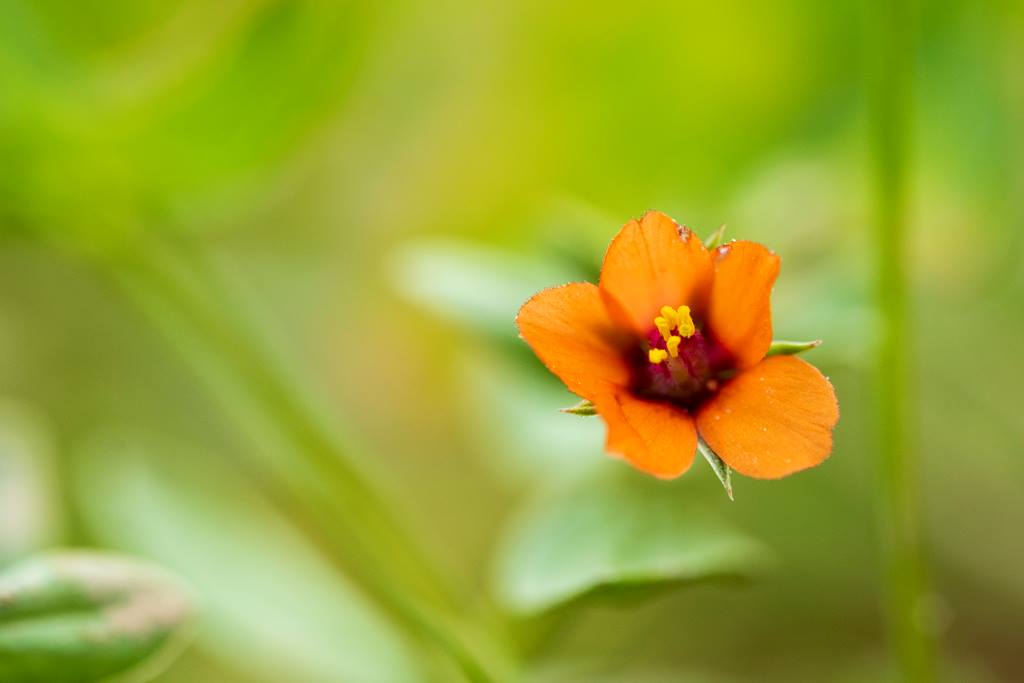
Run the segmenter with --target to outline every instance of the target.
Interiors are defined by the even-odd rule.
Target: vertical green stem
[[[866,29],[869,40],[872,160],[874,181],[877,275],[875,284],[880,326],[877,372],[879,487],[889,633],[904,681],[930,681],[934,678],[932,643],[922,619],[927,574],[922,547],[914,451],[909,432],[912,385],[908,380],[908,316],[907,248],[909,157],[914,61],[914,10],[911,0],[873,0]]]

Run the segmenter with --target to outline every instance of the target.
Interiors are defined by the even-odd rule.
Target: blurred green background
[[[458,680],[360,568],[386,565],[396,581],[419,582],[421,570],[364,521],[341,460],[370,481],[455,594],[460,613],[500,642],[499,665],[526,681],[866,681],[889,676],[882,615],[872,378],[876,325],[865,66],[874,18],[858,3],[535,2],[123,1],[0,0],[0,563],[58,544],[112,548],[156,560],[193,583],[204,607],[194,645],[156,680],[165,683]],[[922,617],[941,640],[941,671],[955,681],[1018,681],[1024,670],[1024,525],[1020,349],[1024,348],[1024,12],[1020,3],[939,1],[919,7],[911,179],[912,419],[934,593]],[[833,457],[821,467],[777,483],[737,478],[731,504],[703,461],[675,483],[653,483],[603,455],[601,422],[557,413],[575,401],[517,339],[512,319],[521,301],[541,287],[595,276],[604,248],[620,224],[656,207],[705,236],[725,222],[730,237],[759,240],[781,254],[784,267],[773,297],[776,337],[826,340],[808,355],[835,383],[842,410]],[[372,539],[365,564],[352,553],[359,535]],[[622,568],[638,557],[650,561],[633,573]],[[604,560],[616,571],[588,576]]]

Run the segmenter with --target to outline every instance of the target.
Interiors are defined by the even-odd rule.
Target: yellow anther
[[[673,358],[677,358],[679,354],[678,353],[678,348],[683,338],[674,335],[666,340],[667,351],[669,355]]]
[[[660,309],[661,315],[654,319],[654,323],[662,338],[668,343],[673,336],[673,330],[677,329],[680,337],[688,338],[694,335],[696,330],[690,312],[690,308],[684,304],[675,309],[669,306],[664,306]],[[672,349],[678,349],[678,343]],[[676,358],[676,352],[671,355]]]
[[[663,339],[667,340],[671,336],[674,325],[670,323],[663,317],[660,316],[655,318],[654,322]]]
[[[660,310],[661,315],[667,321],[670,330],[676,327],[678,323],[678,315],[676,310],[669,306],[663,306]]]
[[[649,349],[648,355],[650,363],[655,364],[659,364],[665,360],[668,356],[668,352],[664,350],[659,348]]]
[[[688,306],[683,305],[678,307],[676,312],[677,323],[676,325],[681,336],[688,338],[692,336],[695,332],[695,326],[691,317],[690,310]]]

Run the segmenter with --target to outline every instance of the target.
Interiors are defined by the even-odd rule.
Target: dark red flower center
[[[699,321],[693,322],[688,307],[682,306],[676,309],[666,306],[635,353],[632,365],[634,369],[633,388],[639,395],[666,400],[689,409],[695,408],[716,391],[729,369],[726,355],[721,348],[706,336]]]

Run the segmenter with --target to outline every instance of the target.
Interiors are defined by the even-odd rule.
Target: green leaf
[[[708,463],[723,486],[727,495],[731,501],[734,499],[731,481],[731,468],[723,461],[719,457],[703,439],[698,437],[698,441],[697,446],[698,450]]]
[[[61,516],[53,441],[47,426],[40,417],[27,407],[12,401],[0,400],[0,566],[57,543],[60,535]]]
[[[593,416],[598,414],[595,406],[590,400],[584,399],[573,406],[561,409],[560,412],[581,416]]]
[[[214,658],[256,680],[328,683],[353,680],[380,683],[422,680],[405,642],[373,604],[323,557],[320,550],[290,524],[264,496],[221,457],[190,444],[138,433],[114,433],[99,437],[77,452],[80,466],[74,471],[77,499],[88,531],[108,544],[153,557],[188,579],[204,596],[204,627],[198,645]]]
[[[576,477],[581,473],[608,463],[609,459],[603,454],[604,428],[598,421],[587,419],[570,419],[558,411],[569,401],[570,395],[557,379],[547,376],[548,372],[523,372],[522,360],[491,344],[471,344],[464,347],[456,363],[457,395],[462,422],[494,478],[516,486],[531,485],[537,482]]]
[[[717,248],[722,242],[726,228],[726,224],[723,224],[705,240],[705,247],[710,250]]]
[[[101,38],[104,59],[74,54],[74,35],[103,36],[96,27],[116,15],[118,25],[133,25],[120,9],[82,15],[50,5],[19,9],[25,3],[0,3],[0,58],[5,95],[17,106],[0,106],[0,150],[14,149],[0,169],[0,186],[13,186],[20,201],[12,207],[34,229],[83,240],[81,246],[93,249],[101,238],[119,239],[128,226],[143,225],[155,230],[170,222],[153,217],[185,219],[227,206],[245,206],[244,196],[262,197],[266,183],[301,143],[319,132],[346,96],[372,43],[367,30],[380,11],[357,3],[271,3],[194,3],[161,23],[139,25],[130,35],[149,35],[146,41],[129,40],[119,45]]]
[[[154,564],[112,554],[86,551],[58,551],[35,557],[15,565],[0,574],[0,680],[9,683],[87,683],[121,673],[146,661],[162,665],[184,644],[184,627],[194,612],[190,591],[180,580]],[[157,672],[152,669],[135,680],[145,680]]]
[[[766,356],[783,355],[795,355],[815,348],[822,344],[822,340],[817,340],[801,342],[796,341],[773,340],[767,353]]]
[[[395,254],[391,263],[392,278],[399,293],[415,304],[435,314],[489,336],[515,340],[517,333],[514,322],[518,310],[526,300],[543,289],[582,279],[573,269],[520,256],[510,251],[453,241],[426,241],[407,245]]]
[[[494,587],[502,604],[517,614],[535,614],[593,596],[662,589],[715,578],[745,577],[762,568],[766,553],[759,544],[683,495],[671,484],[629,473],[627,479],[620,475],[601,479],[587,478],[531,502],[502,537]]]

